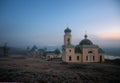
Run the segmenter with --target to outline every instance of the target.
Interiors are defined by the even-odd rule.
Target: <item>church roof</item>
[[[84,39],[81,41],[80,41],[79,45],[93,45],[92,41],[88,39],[87,40],[87,35],[83,36],[86,38]]]
[[[71,28],[70,30],[68,26],[64,31],[66,33],[70,33],[71,32]]]
[[[98,50],[99,53],[105,53],[100,47]]]
[[[82,50],[78,45],[76,46],[75,47],[75,53],[81,53],[82,55]]]

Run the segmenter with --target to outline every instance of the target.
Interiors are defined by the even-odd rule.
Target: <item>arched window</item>
[[[68,42],[68,46],[70,43],[70,38],[68,38],[68,41],[67,39]]]
[[[93,51],[88,51],[88,55],[94,55]]]
[[[79,60],[79,56],[77,56],[77,60]]]
[[[69,57],[69,61],[71,61],[72,57],[70,55]]]
[[[92,51],[88,51],[88,53],[92,54],[94,52]]]

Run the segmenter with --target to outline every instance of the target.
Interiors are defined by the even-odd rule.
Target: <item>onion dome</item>
[[[88,38],[87,40],[87,36],[86,33],[84,37],[86,38],[82,40],[79,44],[80,45],[93,45],[92,40],[91,42]]]
[[[70,30],[68,26],[64,31],[66,33],[70,33],[71,32],[71,28]]]

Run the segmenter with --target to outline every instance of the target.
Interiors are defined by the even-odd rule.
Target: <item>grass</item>
[[[120,66],[117,64],[115,64],[115,61],[108,61],[108,60],[104,63],[74,63],[62,64],[62,62],[60,61],[47,61],[43,59],[37,58],[25,58],[21,59],[12,58],[12,60],[8,58],[6,58],[7,60],[0,58],[0,81],[3,82],[7,81],[8,82],[16,82],[33,83],[119,83],[120,81]],[[119,62],[120,60],[118,61],[117,59],[117,62]]]

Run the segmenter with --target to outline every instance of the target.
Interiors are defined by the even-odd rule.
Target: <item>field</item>
[[[72,63],[66,64],[68,63],[62,63],[62,61],[60,60],[46,61],[45,59],[35,58],[17,57],[3,57],[1,58],[0,59],[0,82],[15,82],[32,83],[120,83],[120,60],[117,60],[117,62],[108,60],[104,63]]]

